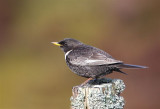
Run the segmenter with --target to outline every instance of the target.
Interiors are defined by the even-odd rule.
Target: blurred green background
[[[70,106],[70,96],[72,95],[71,90],[73,86],[80,84],[87,79],[78,76],[71,72],[65,63],[63,52],[57,47],[52,45],[50,42],[55,41],[59,41],[67,37],[74,38],[79,40],[89,45],[95,46],[106,51],[118,60],[122,60],[126,63],[149,66],[149,69],[127,70],[123,70],[130,75],[125,75],[118,73],[112,73],[106,77],[123,79],[126,85],[126,88],[122,95],[126,101],[125,109],[160,109],[160,102],[159,104],[160,96],[160,74],[159,70],[160,54],[160,4],[159,0],[78,0],[0,0],[0,109],[68,109]]]

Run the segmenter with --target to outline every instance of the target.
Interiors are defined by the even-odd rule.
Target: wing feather
[[[123,63],[122,61],[116,60],[110,56],[108,56],[108,53],[106,56],[105,52],[97,52],[97,50],[95,51],[96,50],[89,51],[91,50],[85,51],[82,49],[77,52],[73,50],[70,54],[71,55],[69,56],[70,60],[70,63],[75,65],[79,65],[83,66],[88,65],[92,66],[93,65],[106,65],[119,63]],[[71,58],[70,58],[70,57],[73,57]]]

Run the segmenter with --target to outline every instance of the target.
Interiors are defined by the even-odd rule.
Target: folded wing
[[[87,65],[93,66],[94,65],[107,65],[119,63],[123,63],[122,61],[116,60],[110,57],[108,57],[108,55],[103,54],[105,53],[93,52],[95,51],[90,52],[88,51],[84,52],[86,51],[81,51],[81,55],[73,53],[75,52],[73,50],[72,54],[69,55],[73,58],[70,59],[70,63],[76,65],[86,66]],[[72,55],[73,54],[75,55]]]

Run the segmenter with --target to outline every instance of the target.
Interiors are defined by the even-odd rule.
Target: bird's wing
[[[67,57],[70,58],[70,63],[75,65],[79,65],[83,66],[88,65],[92,66],[93,65],[106,65],[119,63],[123,63],[122,61],[116,60],[110,57],[109,57],[103,53],[102,53],[95,51],[79,50],[81,51],[76,52],[72,51],[74,52],[71,52],[69,56]]]

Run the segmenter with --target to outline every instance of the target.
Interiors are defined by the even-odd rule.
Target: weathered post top
[[[125,88],[125,85],[123,81],[119,79],[112,79],[103,78],[96,80],[96,82],[92,81],[94,80],[90,80],[86,85],[82,86],[74,86],[72,90],[73,96],[71,96],[71,109],[123,109],[123,108],[125,104],[124,98],[121,96],[120,95]]]

